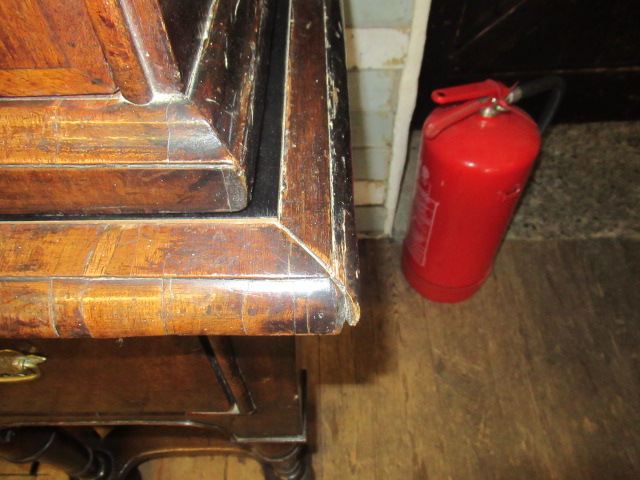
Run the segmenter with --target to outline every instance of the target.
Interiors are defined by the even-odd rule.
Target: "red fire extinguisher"
[[[433,91],[432,99],[443,107],[436,108],[426,120],[423,128],[419,170],[409,229],[403,248],[402,267],[408,282],[423,296],[434,301],[450,303],[466,300],[478,290],[491,272],[493,262],[540,148],[540,133],[546,128],[558,105],[564,88],[564,82],[558,77],[546,77],[511,89],[494,80]],[[518,99],[544,91],[552,92],[538,125],[522,110],[511,105]]]

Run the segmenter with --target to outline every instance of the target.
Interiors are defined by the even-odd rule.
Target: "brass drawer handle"
[[[46,357],[34,355],[26,355],[16,351],[10,350],[0,350],[0,383],[7,382],[16,382],[33,380],[40,377],[41,373],[38,365],[46,361]]]

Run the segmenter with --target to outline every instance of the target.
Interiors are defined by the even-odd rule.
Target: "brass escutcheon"
[[[26,354],[17,351],[9,350],[0,350],[0,383],[17,382],[34,380],[40,377],[41,373],[38,365],[46,361],[46,357],[36,355]]]

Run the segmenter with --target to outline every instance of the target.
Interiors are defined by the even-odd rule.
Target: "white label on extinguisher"
[[[407,246],[410,253],[414,259],[419,265],[424,266],[426,263],[428,247],[439,202],[437,202],[430,197],[431,186],[429,182],[421,181],[417,188],[412,213],[411,220],[410,237]]]

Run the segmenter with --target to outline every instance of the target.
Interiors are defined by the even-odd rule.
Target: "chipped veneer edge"
[[[344,283],[335,277],[335,269],[331,268],[330,276],[341,292],[344,298],[348,298],[349,314],[346,315],[346,320],[349,325],[356,325],[360,316],[360,307],[358,303],[353,297],[346,284],[349,276],[346,270],[347,249],[346,242],[348,232],[346,223],[347,212],[340,212],[341,223],[339,227],[343,241],[339,243],[336,237],[338,229],[336,223],[335,182],[343,180],[338,178],[334,168],[335,162],[340,161],[344,162],[343,171],[347,171],[346,158],[337,154],[334,141],[329,134],[329,145],[330,159],[329,163],[330,181],[329,185],[331,202],[330,204],[332,224],[332,246],[331,259],[339,258],[336,263],[343,266],[342,276]],[[335,84],[333,75],[326,75],[327,107],[328,111],[327,120],[327,130],[331,133],[333,129],[333,122],[340,98],[338,89]],[[323,5],[323,26],[325,41],[325,67],[327,72],[332,73],[329,63],[330,59],[328,53],[331,47],[329,39],[330,32],[329,27],[329,18],[327,10],[327,2],[332,0],[324,0]],[[344,13],[340,4],[342,14],[337,26],[336,34],[342,35],[344,41]],[[356,280],[359,276],[359,269],[355,273]],[[343,209],[346,206],[337,206]]]

